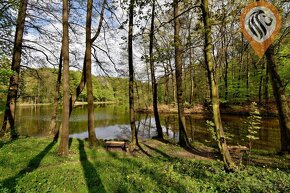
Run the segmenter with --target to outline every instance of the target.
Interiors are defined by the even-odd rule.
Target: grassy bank
[[[56,153],[58,144],[53,142],[49,139],[41,138],[27,138],[17,140],[13,142],[0,142],[0,192],[116,192],[230,192],[290,192],[290,179],[289,168],[281,169],[264,166],[259,167],[249,166],[243,168],[240,172],[227,174],[223,171],[222,164],[217,161],[185,152],[184,150],[177,146],[168,144],[161,145],[152,140],[142,144],[146,153],[138,153],[133,155],[122,152],[109,152],[101,148],[89,149],[86,141],[74,139],[70,141],[70,156],[65,158],[58,157]]]

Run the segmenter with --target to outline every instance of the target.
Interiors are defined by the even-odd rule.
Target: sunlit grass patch
[[[146,156],[140,153],[136,155],[119,151],[115,152],[109,152],[101,147],[91,149],[86,141],[74,139],[70,145],[70,155],[67,157],[59,157],[57,154],[58,143],[54,143],[50,139],[42,138],[27,138],[17,140],[11,143],[4,144],[0,149],[0,192],[114,192],[226,192],[266,192],[270,190],[272,192],[285,192],[290,191],[290,182],[289,169],[282,170],[275,168],[250,166],[244,167],[241,171],[229,174],[224,171],[222,163],[214,160],[198,160],[188,157],[179,157],[165,156],[168,152],[172,156],[174,151],[181,151],[182,149],[176,145],[166,144],[162,147],[154,141],[150,145],[152,146],[157,145],[156,150],[148,151],[151,157]],[[142,144],[145,150],[148,150],[144,144]]]

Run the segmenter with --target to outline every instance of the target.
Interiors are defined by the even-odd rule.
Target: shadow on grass
[[[218,153],[206,151],[201,151],[191,146],[192,147],[183,147],[185,150],[195,155],[196,155],[207,158],[216,159],[220,159],[221,157],[222,156]]]
[[[188,147],[181,147],[185,150],[195,155],[196,155],[207,158],[216,158],[214,159],[218,158],[219,154],[213,152],[203,151],[200,150],[196,148],[191,145]],[[173,144],[173,143],[169,141],[169,140],[156,138],[155,140],[159,141],[165,144]]]
[[[12,192],[16,192],[15,191],[16,184],[18,179],[22,177],[28,173],[32,172],[38,168],[40,164],[43,159],[56,143],[55,141],[52,141],[38,154],[31,160],[30,161],[26,167],[26,168],[23,169],[17,174],[0,182],[3,186],[3,187],[8,189]]]
[[[138,147],[140,151],[144,154],[149,157],[153,157],[141,147],[139,143],[138,146]]]
[[[156,152],[164,157],[168,159],[172,157],[162,151],[153,147],[150,146],[144,143],[143,145],[144,145],[148,148]]]
[[[167,176],[165,170],[168,168],[158,168],[155,164],[153,167],[149,164],[148,166],[140,161],[135,160],[137,159],[131,158],[120,158],[117,152],[108,152],[108,153],[111,158],[116,160],[120,162],[123,168],[120,167],[118,163],[113,166],[119,168],[120,171],[124,171],[123,175],[125,176],[132,175],[130,174],[136,175],[137,172],[145,178],[149,178],[154,182],[155,182],[158,187],[159,191],[157,192],[168,192],[168,190],[170,190],[174,192],[186,192],[186,188],[183,184],[179,183],[172,183],[172,179],[171,178]],[[134,184],[135,189],[140,191],[143,192],[150,192],[150,190],[146,190],[142,188],[144,188],[144,184],[143,184],[137,180]],[[152,157],[151,156],[152,162],[158,161]]]
[[[10,140],[6,142],[0,142],[0,149],[4,146],[12,143],[16,141],[14,140]]]
[[[106,193],[106,191],[103,184],[102,183],[101,179],[94,166],[88,159],[87,155],[84,148],[84,141],[78,139],[79,145],[80,159],[83,170],[85,177],[86,183],[88,188],[88,192],[91,193]]]

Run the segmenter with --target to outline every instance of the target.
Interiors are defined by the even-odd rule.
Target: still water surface
[[[99,105],[95,107],[95,129],[97,137],[103,139],[130,139],[130,132],[128,108],[127,106],[117,105]],[[51,115],[51,106],[32,106],[28,107],[18,107],[17,116],[17,127],[20,134],[27,136],[42,136],[46,135]],[[278,125],[278,119],[272,118],[264,118],[260,130],[257,135],[259,139],[254,142],[254,148],[269,150],[278,150],[280,146],[280,141]],[[244,116],[235,116],[223,115],[222,118],[226,133],[230,136],[229,144],[236,145],[246,145],[248,142],[246,137],[247,133],[247,126],[244,122],[248,119]],[[190,116],[187,116],[186,120],[189,139],[208,144],[213,144],[206,122],[211,118],[201,115],[194,115]],[[87,115],[86,106],[79,106],[73,112],[70,121],[70,137],[83,139],[87,137],[88,135],[86,131],[87,127]],[[139,129],[139,136],[140,140],[146,139],[156,135],[155,123],[152,115],[144,114],[137,114],[136,123]],[[164,132],[168,134],[171,138],[178,139],[178,126],[177,115],[161,115],[161,122]],[[58,116],[58,121],[60,121],[62,117]]]

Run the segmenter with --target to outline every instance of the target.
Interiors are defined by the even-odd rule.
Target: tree
[[[152,0],[152,11],[151,20],[150,39],[149,51],[150,59],[150,66],[151,76],[152,88],[153,104],[153,108],[156,126],[157,132],[157,136],[159,139],[163,139],[163,134],[158,111],[158,103],[157,99],[158,95],[157,84],[155,76],[155,69],[154,62],[153,49],[154,33],[154,29],[155,11],[155,0]]]
[[[68,155],[69,129],[69,110],[70,112],[69,103],[69,25],[68,21],[69,15],[69,5],[68,0],[63,0],[63,9],[62,13],[63,33],[62,45],[63,61],[63,100],[62,121],[62,127],[60,133],[60,143],[58,151],[59,154],[64,156]]]
[[[131,139],[130,150],[132,151],[136,149],[139,144],[138,143],[138,136],[137,129],[135,123],[135,118],[134,99],[134,75],[133,56],[133,36],[134,12],[134,8],[135,0],[130,0],[129,9],[129,21],[128,40],[128,53],[129,73],[129,105],[130,117],[131,135]]]
[[[178,17],[179,13],[179,5],[178,0],[174,0],[173,4],[174,12],[174,37],[175,57],[175,69],[176,83],[177,99],[178,113],[179,133],[179,144],[184,147],[190,147],[186,131],[186,126],[184,112],[184,107],[183,88],[183,83],[182,76],[183,72],[182,67],[182,52],[183,54],[182,46],[182,42],[179,32],[180,34],[180,21]]]
[[[94,128],[94,103],[93,88],[92,81],[91,62],[92,64],[91,57],[91,30],[92,14],[93,0],[88,0],[87,3],[87,7],[86,26],[86,49],[85,53],[86,57],[85,59],[86,71],[86,77],[87,81],[86,83],[87,93],[87,97],[88,107],[87,105],[88,111],[88,129],[89,141],[91,146],[95,146],[97,142],[97,140]]]
[[[16,27],[13,52],[11,68],[12,71],[15,72],[10,78],[10,81],[8,90],[6,106],[2,128],[2,132],[3,130],[5,132],[7,125],[7,120],[9,121],[11,133],[11,139],[14,139],[18,137],[15,124],[15,116],[16,106],[18,87],[19,82],[20,66],[21,61],[22,45],[23,40],[24,26],[26,15],[28,0],[22,0],[20,4],[19,9]]]
[[[285,92],[285,86],[284,86],[280,77],[277,71],[277,69],[274,57],[274,47],[275,46],[271,45],[266,52],[267,67],[269,70],[269,72],[271,80],[273,92],[275,99],[279,117],[280,134],[281,146],[281,153],[286,153],[286,152],[290,153],[290,120],[288,102],[287,96]]]
[[[0,86],[0,116],[5,110],[5,102],[3,99],[7,94],[7,88],[9,84],[9,79],[11,75],[12,77],[13,72],[10,68],[11,62],[6,56],[4,56],[0,58],[0,82],[2,83]],[[0,131],[0,137],[5,134],[5,132],[1,130]]]
[[[81,79],[78,85],[73,91],[69,99],[69,116],[71,115],[73,108],[76,102],[78,97],[80,96],[82,92],[85,87],[87,81],[86,72],[87,72],[86,67],[87,56],[87,52],[85,52]],[[105,6],[107,2],[107,0],[104,0],[102,6],[101,12],[100,14],[98,27],[95,34],[91,40],[90,45],[92,46],[95,41],[99,36],[101,31],[102,25],[104,18],[104,14]],[[55,134],[54,138],[57,139],[59,134],[59,130],[58,129],[55,133]],[[62,127],[61,125],[60,127]]]
[[[58,68],[58,72],[57,81],[55,87],[55,92],[54,96],[53,107],[51,119],[49,127],[49,131],[51,135],[54,135],[56,132],[56,122],[58,107],[59,102],[60,98],[60,94],[61,80],[62,75],[63,59],[62,49],[61,47],[60,59]],[[57,137],[53,136],[55,137],[55,140],[57,140]]]
[[[235,164],[232,159],[228,149],[224,132],[221,120],[220,109],[220,104],[218,90],[218,85],[217,80],[215,74],[214,63],[212,53],[212,36],[210,20],[209,14],[209,10],[208,6],[209,6],[208,0],[202,0],[201,7],[202,11],[202,15],[204,26],[204,58],[207,71],[208,75],[208,81],[210,90],[210,94],[214,124],[214,129],[215,131],[218,144],[219,150],[223,158],[224,165],[226,170],[231,171],[235,169],[236,168]]]

